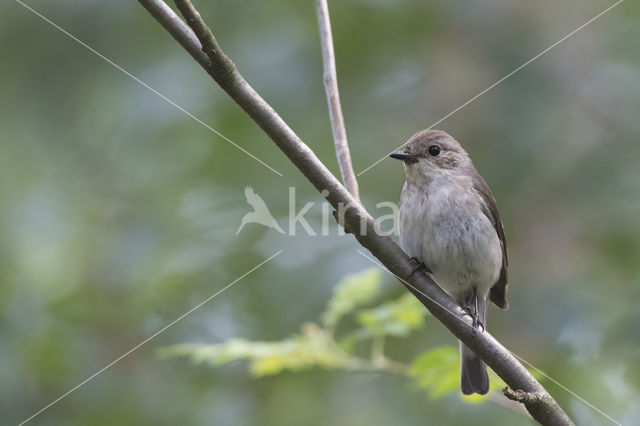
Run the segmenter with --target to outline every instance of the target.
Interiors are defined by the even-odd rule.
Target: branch
[[[343,181],[347,189],[353,197],[359,200],[358,183],[353,168],[347,139],[346,132],[339,94],[335,61],[335,57],[330,19],[327,0],[316,0],[316,4],[324,68],[324,75],[323,79],[324,83],[335,146],[336,153]]]
[[[507,386],[503,390],[504,396],[510,400],[518,402],[526,406],[530,413],[534,411],[538,412],[540,415],[545,416],[552,413],[546,413],[545,411],[551,409],[547,401],[552,397],[548,394],[542,394],[525,392],[519,389],[515,391],[510,390]]]
[[[162,25],[187,52],[206,70],[210,67],[211,62],[208,56],[203,51],[200,42],[189,26],[184,23],[175,13],[173,10],[162,1],[154,0],[138,0],[141,5]]]
[[[383,232],[365,209],[346,189],[273,109],[247,82],[220,48],[213,35],[189,0],[174,0],[193,32],[193,34],[175,21],[180,19],[160,0],[139,0],[166,29],[195,57],[200,58],[195,52],[201,49],[209,58],[209,62],[197,60],[220,86],[266,133],[336,210],[345,212],[341,225],[361,232],[354,232],[355,238],[387,267],[395,275],[403,278],[402,283],[442,323],[459,339],[483,359],[511,388],[543,396],[538,402],[522,401],[530,414],[543,425],[573,425],[572,421],[545,389],[509,351],[487,332],[478,333],[471,325],[471,320],[454,301],[432,280],[424,274],[412,274],[414,266],[406,254]],[[194,41],[194,34],[200,42]]]

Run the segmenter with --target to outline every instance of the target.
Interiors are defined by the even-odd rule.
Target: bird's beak
[[[404,162],[409,163],[413,163],[418,161],[418,156],[415,155],[407,152],[403,150],[399,150],[391,153],[390,156],[392,158],[401,160]]]

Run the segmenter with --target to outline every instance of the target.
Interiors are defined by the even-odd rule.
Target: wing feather
[[[474,181],[474,188],[481,197],[484,203],[483,213],[488,217],[493,224],[501,244],[502,250],[502,266],[499,277],[490,290],[489,297],[493,303],[502,309],[508,309],[508,303],[506,295],[508,284],[507,268],[508,264],[508,258],[506,241],[503,224],[500,219],[495,199],[484,179],[475,170]]]

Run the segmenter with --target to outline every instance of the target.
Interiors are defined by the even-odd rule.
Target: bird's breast
[[[494,226],[482,211],[481,201],[473,189],[456,184],[430,185],[423,189],[406,187],[403,191],[399,225],[401,246],[410,255],[422,259],[427,267],[432,271],[434,279],[445,289],[453,293],[465,290],[472,286],[477,286],[482,293],[486,293],[498,278],[502,260],[501,246]]]
[[[422,250],[424,229],[426,224],[424,215],[426,198],[425,193],[415,186],[405,184],[402,193],[399,214],[398,229],[400,246],[410,257],[414,257],[423,260],[423,252]]]

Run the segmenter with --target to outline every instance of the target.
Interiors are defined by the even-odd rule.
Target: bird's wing
[[[507,269],[508,263],[508,258],[506,240],[503,225],[500,219],[495,199],[489,188],[483,178],[475,170],[474,183],[474,188],[482,198],[483,202],[483,211],[493,224],[502,247],[502,267],[498,279],[491,289],[489,295],[491,301],[502,309],[508,309],[508,302],[506,298],[506,294],[508,285]]]
[[[245,198],[246,196],[248,203],[250,199],[252,199],[256,195],[252,187],[251,186],[247,186],[244,191],[245,193]]]
[[[245,194],[248,204],[252,206],[255,211],[262,210],[266,209],[266,205],[260,196],[249,186],[245,188]]]

